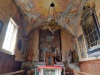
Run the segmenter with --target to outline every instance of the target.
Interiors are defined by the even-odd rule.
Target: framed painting
[[[81,36],[79,36],[78,40],[80,49],[81,57],[81,58],[85,58],[86,57],[85,46],[83,36],[82,34]]]
[[[21,50],[22,48],[22,41],[23,40],[19,39],[18,44],[18,50]]]
[[[0,19],[0,33],[1,33],[3,25],[3,23]]]
[[[51,52],[56,54],[56,58],[54,58],[58,61],[61,61],[62,60],[61,55],[61,40],[60,36],[61,38],[60,33],[60,29],[58,29],[58,30],[53,33],[55,34],[52,34],[52,32],[48,30],[44,30],[40,29],[39,34],[39,60],[42,61],[43,61],[45,57],[45,53],[47,52]]]

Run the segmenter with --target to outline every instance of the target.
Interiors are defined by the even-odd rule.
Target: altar
[[[61,75],[62,69],[62,67],[60,66],[40,66],[38,67],[39,75]]]

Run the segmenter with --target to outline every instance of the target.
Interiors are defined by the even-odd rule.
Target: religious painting
[[[85,48],[83,36],[82,34],[78,39],[80,49],[81,57],[81,58],[85,58],[86,56]]]
[[[2,29],[3,26],[3,23],[0,19],[0,34]]]
[[[19,39],[18,44],[18,50],[21,50],[22,46],[22,41],[23,40]]]
[[[45,60],[45,56],[46,52],[50,52],[55,54],[56,56],[55,60],[60,61],[61,59],[61,40],[60,36],[61,38],[60,33],[60,29],[59,29],[53,33],[52,32],[48,30],[44,30],[40,29],[39,34],[39,59],[40,61],[44,61]]]

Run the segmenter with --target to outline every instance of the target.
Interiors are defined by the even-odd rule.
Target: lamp
[[[43,29],[47,29],[53,33],[56,31],[57,24],[58,24],[56,16],[55,17],[56,12],[55,8],[55,4],[52,2],[49,7],[47,19],[47,23],[48,21],[47,25],[45,25]],[[50,13],[51,10],[52,13]]]

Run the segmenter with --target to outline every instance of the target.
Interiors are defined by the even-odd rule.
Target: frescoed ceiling
[[[53,1],[53,2],[55,5],[56,14],[54,15],[58,17],[59,25],[60,25],[65,28],[69,28],[68,26],[73,24],[74,22],[75,17],[77,14],[79,8],[82,2],[82,0],[19,0],[14,0],[17,6],[18,6],[19,12],[20,12],[23,19],[23,22],[26,33],[30,32],[31,30],[38,26],[45,24],[47,22],[49,7],[52,2]],[[71,30],[70,28],[69,30]]]

